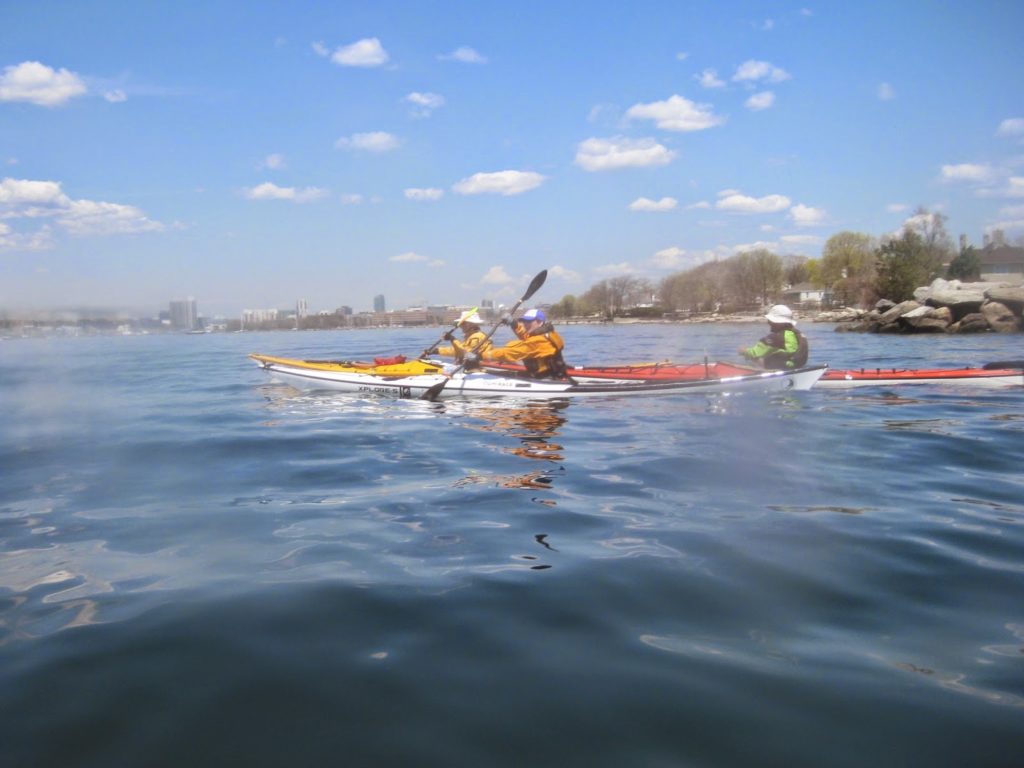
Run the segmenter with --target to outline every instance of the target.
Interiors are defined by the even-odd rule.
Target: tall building
[[[296,316],[299,320],[308,316],[308,307],[307,300],[303,299],[298,299],[296,305]]]
[[[181,330],[193,330],[197,328],[198,322],[197,304],[196,299],[191,297],[181,300],[172,300],[169,305],[170,311],[170,319],[172,327]]]
[[[386,312],[385,296],[382,294],[375,296],[373,301],[374,311],[380,313]]]

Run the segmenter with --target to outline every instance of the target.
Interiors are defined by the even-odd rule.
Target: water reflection
[[[557,473],[564,472],[564,446],[557,440],[567,419],[566,413],[569,401],[496,401],[466,402],[456,405],[464,428],[513,438],[515,442],[500,449],[502,453],[546,464],[521,474],[490,474],[475,472],[456,482],[456,487],[474,484],[495,484],[501,487],[534,490],[549,490]],[[554,501],[535,499],[541,503],[554,506]]]

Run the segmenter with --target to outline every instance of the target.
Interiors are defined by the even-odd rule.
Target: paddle
[[[436,346],[439,346],[442,341],[445,341],[450,331],[446,330],[439,340],[424,350],[419,356],[420,359],[427,357]],[[471,316],[474,313],[478,311],[478,307],[473,307],[473,308],[463,313],[455,321],[452,327],[453,330],[459,326],[462,318]]]
[[[997,361],[986,363],[981,367],[986,370],[1009,369],[1024,369],[1024,360],[1006,360],[1004,361]]]
[[[526,291],[520,299],[506,315],[512,317],[520,306],[534,295],[545,282],[547,275],[547,270],[543,270],[534,277]],[[465,361],[455,368],[445,379],[426,390],[419,398],[433,401],[438,397],[452,377],[463,370],[466,365]],[[481,342],[477,349],[482,349],[502,324],[500,319]]]

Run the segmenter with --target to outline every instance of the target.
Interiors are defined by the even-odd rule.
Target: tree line
[[[919,208],[898,234],[877,238],[860,232],[842,231],[827,239],[819,259],[779,255],[765,248],[753,249],[669,275],[657,283],[634,276],[615,277],[597,283],[580,296],[567,295],[549,308],[555,318],[662,315],[669,313],[729,312],[757,309],[779,300],[784,287],[805,283],[831,291],[833,304],[868,307],[882,297],[898,302],[911,298],[914,290],[940,276],[969,280],[980,277],[980,260],[974,247],[965,245],[958,252],[946,229],[947,216]]]

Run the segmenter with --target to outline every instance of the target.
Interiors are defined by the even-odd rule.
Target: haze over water
[[[54,765],[568,765],[1005,766],[1024,749],[1024,391],[920,387],[718,397],[694,396],[555,402],[489,400],[430,403],[302,393],[272,382],[244,356],[253,351],[302,357],[359,358],[420,350],[436,339],[438,329],[0,341],[0,761],[5,766]],[[735,359],[735,349],[764,333],[762,326],[565,326],[570,362]],[[1021,357],[1020,336],[888,337],[834,334],[831,326],[807,325],[814,361],[840,366],[960,366]]]

